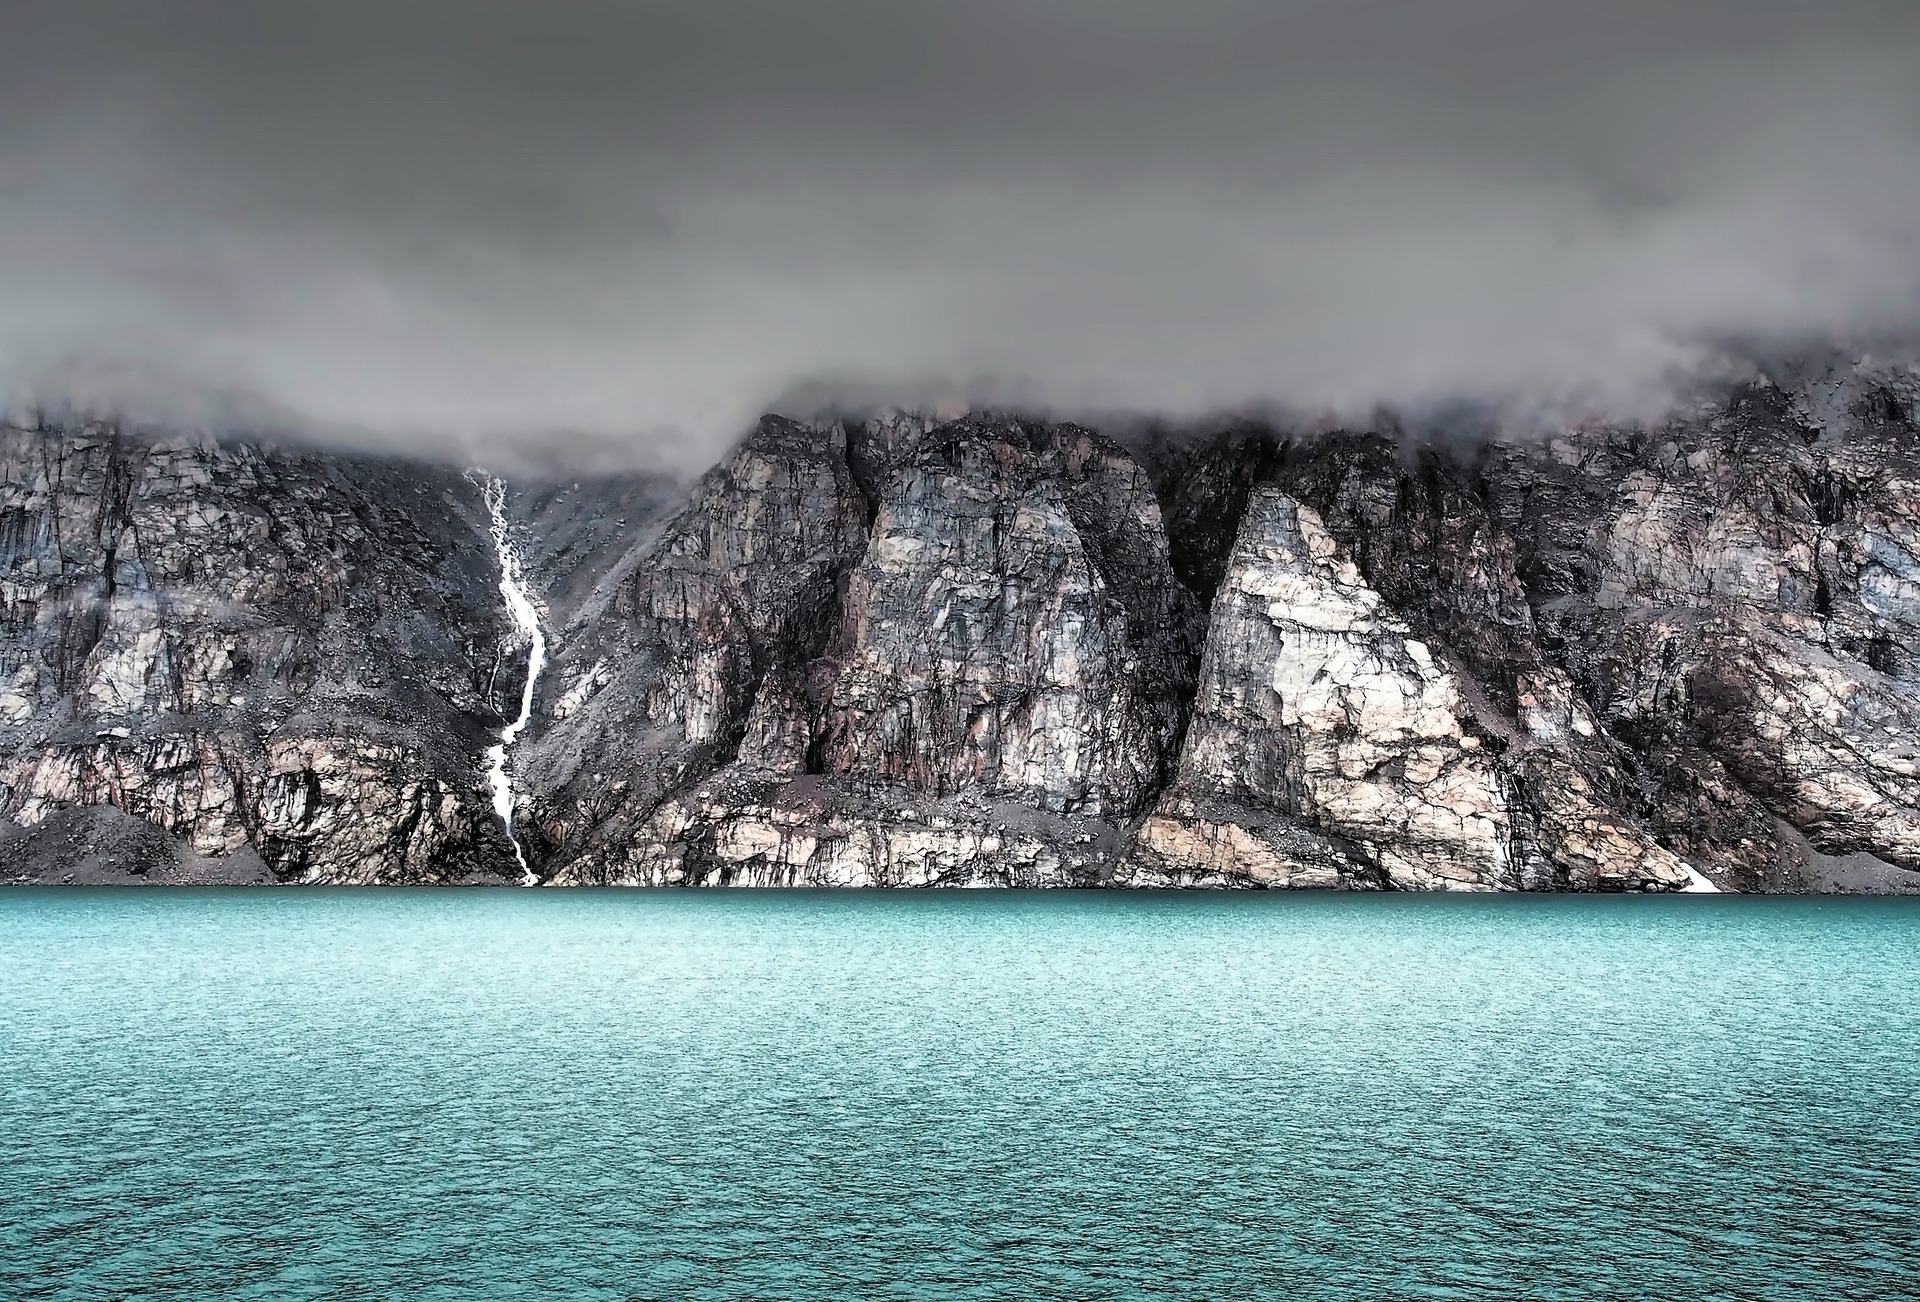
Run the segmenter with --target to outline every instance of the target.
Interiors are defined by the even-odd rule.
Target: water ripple
[[[0,1296],[11,1298],[827,1299],[1886,1297],[1919,1293],[1920,906],[1901,902],[1716,898],[1493,900],[992,894],[16,891],[0,895]]]

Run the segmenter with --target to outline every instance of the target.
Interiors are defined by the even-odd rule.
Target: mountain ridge
[[[1116,438],[1070,423],[988,414],[763,421],[726,459],[687,489],[639,473],[509,486],[511,524],[553,647],[528,731],[509,751],[517,830],[536,876],[549,884],[1010,885],[1793,891],[1920,888],[1920,466],[1912,386],[1854,374],[1745,386],[1651,428],[1570,427],[1545,438],[1420,443],[1392,429],[1293,436],[1253,423]],[[514,853],[488,806],[479,758],[516,702],[526,651],[501,602],[478,482],[441,466],[83,425],[7,430],[0,476],[0,849],[15,880],[220,878],[319,882],[508,881]],[[101,859],[110,842],[155,860],[136,874]],[[126,821],[161,829],[170,851]]]

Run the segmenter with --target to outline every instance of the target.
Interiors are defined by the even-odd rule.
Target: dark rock
[[[1911,373],[1858,365],[1760,379],[1648,429],[1570,428],[1540,439],[1420,443],[1393,429],[1292,437],[1251,425],[1117,442],[1081,427],[985,415],[800,422],[771,417],[684,496],[657,476],[608,474],[513,486],[510,524],[552,645],[532,725],[509,753],[521,839],[536,876],[551,883],[1210,886],[1624,890],[1905,890],[1920,877],[1920,450]],[[507,616],[478,485],[452,469],[245,442],[131,436],[106,425],[0,434],[0,852],[22,878],[182,880],[223,870],[287,881],[510,881],[514,857],[489,806],[481,761],[524,682],[527,644]]]

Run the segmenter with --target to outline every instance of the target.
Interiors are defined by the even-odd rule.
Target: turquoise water
[[[11,1298],[1656,1298],[1865,1298],[1920,1292],[1920,906],[1899,902],[1712,898],[1513,899],[935,894],[97,890],[0,892],[0,1297]]]

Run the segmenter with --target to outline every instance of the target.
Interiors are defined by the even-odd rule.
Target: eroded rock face
[[[812,551],[820,568],[808,587],[837,599],[830,625],[816,618],[767,625],[762,653],[737,667],[737,689],[715,705],[712,732],[734,738],[633,800],[618,833],[561,856],[560,881],[895,885],[974,883],[1053,885],[1098,882],[1113,860],[1124,822],[1148,804],[1169,770],[1191,676],[1196,626],[1192,599],[1172,577],[1152,486],[1132,459],[1088,430],[965,419],[934,427],[890,423],[806,432],[821,466],[801,497],[768,506],[769,481],[728,471],[725,494],[695,497],[687,524],[736,554],[735,530],[773,516],[837,521],[839,545]],[[554,722],[541,745],[576,753],[587,749],[570,717]],[[739,564],[741,584],[764,583],[774,563],[755,558]],[[667,676],[653,667],[628,680],[631,692]],[[839,476],[857,469],[874,499]],[[581,644],[596,646],[605,635],[585,629]]]
[[[1914,723],[1920,685],[1906,652],[1920,608],[1905,584],[1920,537],[1913,527],[1915,434],[1910,405],[1885,388],[1869,389],[1824,424],[1810,418],[1803,395],[1763,387],[1644,435],[1580,431],[1541,447],[1495,449],[1484,472],[1496,516],[1519,542],[1544,645],[1549,645],[1617,749],[1621,788],[1638,785],[1645,825],[1716,880],[1745,890],[1818,887],[1818,866],[1805,849],[1829,856],[1865,853],[1918,869],[1915,853]]]
[[[766,710],[806,696],[793,680],[822,649],[836,619],[846,573],[864,545],[867,507],[847,465],[844,432],[769,417],[732,457],[701,480],[682,510],[638,539],[632,552],[613,565],[558,638],[538,723],[514,759],[526,797],[521,819],[536,853],[560,879],[592,882],[616,878],[663,800],[732,761],[751,734],[757,747],[782,726]],[[750,723],[763,690],[769,702]]]
[[[980,418],[814,428],[819,492],[800,513],[847,523],[853,542],[822,561],[836,606],[798,639],[776,630],[712,718],[730,741],[629,799],[610,835],[551,868],[557,881],[897,884],[992,883],[1660,890],[1707,878],[1738,889],[1801,889],[1817,859],[1859,854],[1896,866],[1906,852],[1905,687],[1878,668],[1906,579],[1898,436],[1848,454],[1792,416],[1790,395],[1756,391],[1650,434],[1576,429],[1549,443],[1411,451],[1379,435],[1334,435],[1290,443],[1256,431],[1148,449],[1146,465],[1086,431]],[[733,475],[733,498],[693,506],[718,521],[759,518],[754,484]],[[1786,470],[1832,499],[1800,510],[1777,496]],[[1782,695],[1748,690],[1785,674],[1796,684],[1788,707],[1753,708]],[[1833,489],[1842,461],[1883,487]],[[620,725],[651,755],[653,714]],[[551,744],[598,756],[560,721]],[[653,679],[601,669],[632,692]]]
[[[1498,889],[1544,884],[1529,863],[1543,853],[1562,868],[1564,884],[1675,888],[1688,880],[1683,867],[1625,821],[1606,817],[1577,770],[1542,737],[1502,741],[1477,724],[1460,671],[1442,659],[1388,607],[1315,512],[1270,484],[1255,489],[1215,605],[1180,776],[1145,829],[1127,879],[1139,885],[1245,879],[1262,885],[1385,886],[1406,889]],[[1523,774],[1537,794],[1531,804],[1521,797]]]
[[[472,763],[506,696],[497,653],[503,635],[488,552],[473,523],[478,497],[459,475],[423,466],[374,462],[197,438],[137,438],[99,426],[0,430],[0,819],[30,829],[69,807],[111,807],[173,833],[193,855],[254,855],[279,881],[449,881],[493,869],[503,851]]]
[[[1375,889],[1796,890],[1920,888],[1920,380],[1860,366],[1752,384],[1649,430],[1571,428],[1544,439],[1418,444],[1390,430],[1288,438],[1248,424],[1215,436],[1161,435],[1129,448],[1075,425],[918,413],[808,424],[771,417],[688,493],[641,474],[526,485],[508,503],[553,650],[531,727],[509,754],[522,843],[548,884],[1169,886]],[[8,856],[105,881],[120,857],[153,855],[151,880],[450,881],[511,872],[512,855],[488,806],[480,759],[520,688],[526,647],[507,618],[478,487],[454,471],[200,439],[141,439],[79,425],[0,436],[0,844]]]

